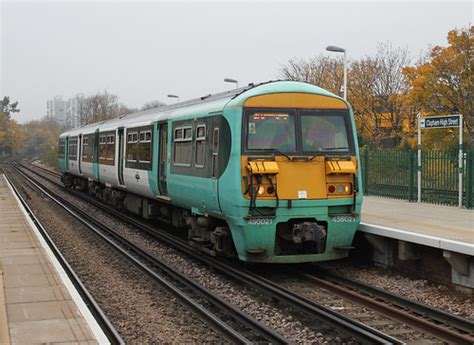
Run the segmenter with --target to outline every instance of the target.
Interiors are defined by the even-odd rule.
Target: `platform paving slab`
[[[0,175],[0,344],[97,344],[95,337],[57,271],[47,252],[33,230],[2,175]]]

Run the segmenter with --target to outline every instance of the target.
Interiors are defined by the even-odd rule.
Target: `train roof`
[[[227,106],[234,106],[243,105],[246,99],[253,96],[267,94],[284,92],[305,93],[319,94],[341,99],[339,97],[321,88],[311,84],[299,82],[278,80],[257,84],[252,83],[246,86],[231,90],[219,93],[206,95],[195,99],[190,100],[143,111],[128,114],[112,119],[90,124],[64,132],[60,137],[65,136],[73,136],[82,133],[93,133],[99,128],[103,131],[112,130],[121,127],[148,125],[156,121],[167,120],[175,117],[217,111],[221,111]]]

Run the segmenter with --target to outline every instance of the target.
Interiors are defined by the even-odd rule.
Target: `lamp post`
[[[333,52],[342,53],[344,54],[344,73],[343,77],[344,79],[343,83],[344,95],[344,99],[347,100],[347,54],[346,49],[342,48],[343,47],[333,46],[331,45],[326,47],[326,50],[329,51]]]
[[[231,83],[235,83],[236,84],[236,88],[240,87],[239,86],[238,81],[234,79],[229,78],[225,78],[224,81],[225,82]]]
[[[168,94],[167,97],[169,98],[173,98],[177,99],[178,103],[180,101],[180,97],[176,95],[172,94]]]

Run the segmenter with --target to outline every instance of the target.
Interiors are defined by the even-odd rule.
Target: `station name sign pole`
[[[459,153],[458,162],[459,182],[458,205],[462,209],[463,183],[463,118],[461,114],[437,116],[423,117],[418,113],[418,152],[417,169],[418,203],[421,203],[421,175],[422,165],[421,150],[422,146],[421,141],[421,129],[440,128],[448,128],[459,127]]]

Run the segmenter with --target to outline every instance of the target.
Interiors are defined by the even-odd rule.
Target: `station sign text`
[[[460,116],[458,115],[454,115],[450,116],[434,117],[429,117],[421,118],[420,121],[420,127],[423,128],[442,128],[459,127],[460,125]]]

